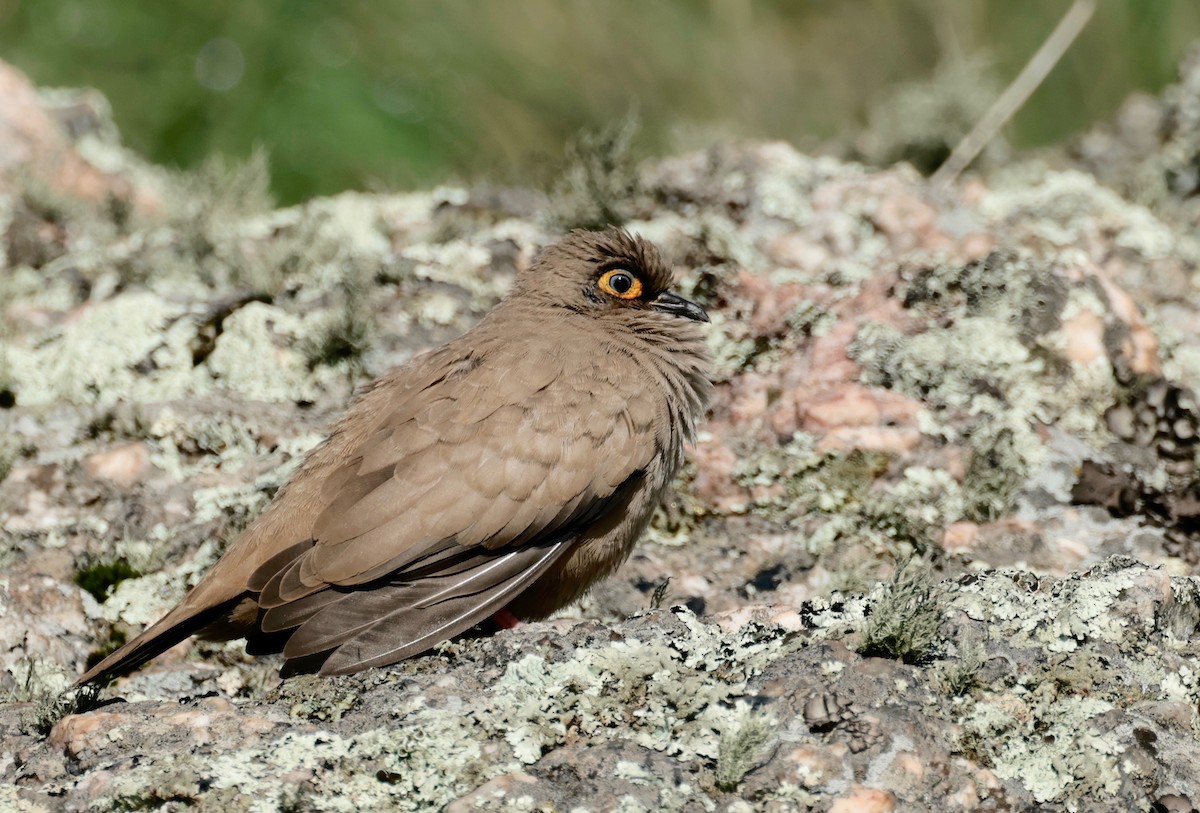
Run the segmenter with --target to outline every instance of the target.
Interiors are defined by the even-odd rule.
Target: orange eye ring
[[[624,269],[619,268],[607,271],[600,277],[597,284],[601,291],[611,296],[624,300],[635,300],[643,294],[643,285],[640,279],[633,273]]]

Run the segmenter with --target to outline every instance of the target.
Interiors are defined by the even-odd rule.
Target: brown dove
[[[285,673],[345,674],[406,659],[493,617],[501,624],[540,618],[573,601],[625,560],[678,469],[710,392],[708,356],[700,323],[709,320],[703,308],[669,291],[671,271],[653,245],[620,229],[601,232],[576,231],[545,249],[516,277],[513,291],[467,333],[388,372],[365,388],[271,504],[239,537],[175,609],[80,677],[79,683],[101,683],[128,672],[192,634],[217,641],[245,637],[250,654],[283,651]]]

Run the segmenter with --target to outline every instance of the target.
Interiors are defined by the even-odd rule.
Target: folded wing
[[[553,350],[524,355],[510,351],[470,358],[389,403],[374,430],[344,464],[330,471],[321,488],[322,508],[312,526],[312,536],[267,560],[251,577],[248,588],[258,594],[263,632],[293,630],[282,650],[290,662],[321,663],[322,673],[344,673],[405,659],[482,621],[526,589],[569,549],[581,530],[611,510],[619,510],[655,453],[652,411],[641,397],[619,399],[620,387],[607,386],[603,358],[590,369],[565,370]]]

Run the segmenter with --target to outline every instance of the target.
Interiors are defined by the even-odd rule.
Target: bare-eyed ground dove
[[[517,276],[513,291],[469,332],[388,372],[366,388],[262,515],[253,522],[174,610],[83,675],[79,683],[104,682],[137,667],[189,635],[225,640],[244,636],[251,653],[283,651],[286,672],[348,673],[405,659],[493,617],[538,619],[574,600],[625,560],[677,471],[709,393],[709,362],[700,322],[708,319],[701,307],[670,292],[671,271],[653,245],[618,229],[601,233],[577,231],[545,249]]]

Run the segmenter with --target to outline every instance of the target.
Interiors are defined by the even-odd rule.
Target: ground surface
[[[630,810],[1189,810],[1200,801],[1200,644],[1198,425],[1200,326],[1195,157],[1200,151],[1200,73],[1189,68],[1164,98],[1132,100],[1116,120],[1059,156],[1019,162],[940,191],[903,166],[879,170],[800,154],[786,144],[744,144],[625,169],[611,159],[582,164],[555,198],[518,190],[446,188],[410,195],[345,195],[276,211],[258,163],[173,176],[122,151],[95,96],[40,93],[0,65],[0,232],[3,236],[0,430],[0,808],[19,810],[326,810],[393,809]],[[88,662],[167,610],[274,493],[362,381],[469,326],[502,296],[518,269],[568,225],[615,218],[660,244],[679,265],[682,291],[710,308],[718,395],[679,487],[625,568],[559,619],[453,644],[397,667],[348,678],[277,680],[273,661],[247,659],[235,645],[183,644],[111,688],[89,712],[59,694]]]

